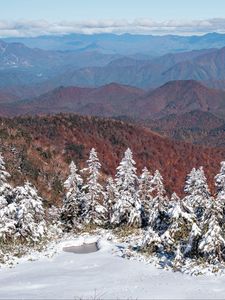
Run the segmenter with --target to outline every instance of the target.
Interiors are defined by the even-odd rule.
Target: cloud
[[[120,34],[124,33],[145,34],[178,34],[182,35],[201,34],[212,32],[216,32],[225,33],[225,18],[213,18],[215,19],[199,20],[179,20],[157,21],[149,19],[137,19],[130,21],[124,19],[118,20],[98,20],[76,21],[69,21],[49,22],[45,20],[30,20],[8,21],[0,20],[0,37],[22,37],[26,36],[33,37],[43,35],[54,35],[74,33],[94,34],[95,33],[115,33]]]

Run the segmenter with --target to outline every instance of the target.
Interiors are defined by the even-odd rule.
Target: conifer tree
[[[212,201],[211,206],[207,209],[204,221],[204,231],[201,238],[199,245],[199,250],[209,261],[210,262],[215,262],[224,260],[223,252],[225,248],[225,242],[224,235],[222,229],[220,225],[220,221],[222,218],[221,210],[219,206],[217,205],[221,205],[216,201]]]
[[[178,244],[183,246],[187,243],[190,231],[191,231],[192,225],[195,219],[194,215],[192,214],[183,202],[177,195],[178,194],[174,193],[173,194],[170,201],[168,213],[168,219],[169,225],[166,231],[161,237],[164,245],[164,248],[168,251],[177,251],[175,250]]]
[[[67,190],[66,196],[65,196],[63,200],[63,204],[61,216],[62,221],[68,230],[73,229],[80,228],[82,223],[82,217],[81,219],[83,206],[82,204],[83,196],[81,191],[82,187],[83,181],[81,177],[78,173],[77,167],[76,166],[73,161],[72,161],[69,167],[70,169],[70,174],[66,181],[64,182],[64,186]]]
[[[47,230],[45,219],[45,214],[43,206],[43,199],[37,195],[37,191],[31,184],[30,182],[26,182],[24,186],[19,186],[14,189],[15,202],[17,205],[16,224],[17,232],[17,236],[22,239],[31,242],[36,242],[42,238],[45,234]]]
[[[139,184],[138,193],[142,206],[142,215],[143,225],[147,225],[149,221],[149,218],[148,220],[151,210],[151,203],[153,199],[153,197],[152,193],[154,189],[153,190],[152,181],[153,177],[150,173],[146,167],[142,170],[142,173],[139,179]]]
[[[221,222],[222,222],[221,227],[222,225],[224,230],[225,224],[225,161],[222,161],[221,163],[221,167],[220,171],[215,177],[215,184],[217,191],[216,196],[216,200],[223,216]]]
[[[117,169],[116,179],[115,181],[118,194],[113,210],[113,215],[111,220],[112,224],[117,225],[123,225],[121,224],[138,227],[142,226],[141,213],[141,205],[139,197],[136,188],[138,183],[138,179],[136,173],[135,161],[133,159],[132,151],[128,148],[125,153],[124,156]]]
[[[221,167],[220,171],[215,177],[215,183],[217,190],[217,195],[222,198],[222,197],[225,198],[225,161],[222,161],[221,163]]]
[[[159,235],[150,227],[148,227],[147,231],[145,233],[143,240],[141,240],[140,247],[141,249],[148,250],[148,252],[155,252],[159,250],[161,246],[161,239]]]
[[[16,231],[16,225],[15,216],[17,212],[17,208],[12,195],[12,188],[7,181],[9,177],[10,179],[10,174],[6,171],[4,158],[3,157],[1,153],[0,154],[0,239],[7,240],[12,239]]]
[[[154,196],[153,200],[151,202],[149,217],[149,225],[155,230],[161,233],[166,230],[167,226],[166,221],[167,221],[168,201],[165,190],[163,182],[163,178],[158,170],[156,170],[152,179],[153,192]]]
[[[118,196],[118,191],[117,191],[115,183],[112,177],[109,177],[106,184],[106,190],[104,194],[104,207],[106,208],[107,214],[107,219],[109,223],[111,219],[113,214],[113,208],[115,204],[116,199]]]
[[[12,188],[9,184],[7,180],[10,178],[10,174],[6,171],[5,162],[3,157],[1,153],[0,154],[0,196],[4,196],[9,203],[11,201],[12,193]]]
[[[187,194],[187,195],[184,200],[190,207],[192,207],[196,215],[198,221],[201,222],[206,208],[209,204],[211,200],[211,197],[204,171],[202,167],[196,170],[194,167],[191,172],[188,174],[184,190]]]
[[[84,205],[84,209],[83,218],[87,224],[104,225],[106,221],[106,210],[102,204],[101,204],[104,200],[104,194],[102,185],[99,183],[100,173],[101,164],[100,163],[95,149],[93,147],[90,152],[89,158],[87,161],[88,167],[82,171],[84,172],[87,171],[88,175],[87,182],[83,189],[85,193],[83,197]]]

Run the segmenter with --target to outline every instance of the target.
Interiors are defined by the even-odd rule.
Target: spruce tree
[[[188,206],[193,208],[194,211],[198,221],[201,222],[206,208],[209,204],[211,200],[211,197],[204,171],[202,167],[196,170],[194,167],[192,171],[188,174],[184,190],[187,195],[184,199]]]
[[[151,226],[154,230],[159,232],[160,234],[166,230],[167,226],[168,198],[167,198],[163,182],[163,178],[158,170],[156,170],[152,179],[153,193],[154,197],[152,201],[149,203],[151,203],[149,213],[149,226]]]
[[[4,158],[3,157],[1,153],[0,154],[0,240],[1,238],[4,240],[9,240],[13,238],[15,234],[16,230],[16,220],[17,207],[14,201],[12,193],[12,188],[10,184],[7,182],[8,178],[10,178],[10,174],[6,171]]]
[[[23,240],[30,242],[36,242],[43,238],[46,233],[47,229],[45,219],[45,214],[43,206],[43,199],[37,195],[37,191],[30,182],[26,182],[24,186],[20,186],[15,188],[13,192],[14,192],[15,202],[17,205],[16,224],[17,232],[17,236]]]
[[[133,159],[132,151],[128,148],[125,153],[124,156],[117,169],[116,179],[115,181],[118,194],[116,198],[116,202],[113,209],[113,213],[111,221],[113,225],[126,225],[134,227],[139,227],[142,225],[141,214],[141,205],[139,197],[137,191],[138,179],[136,173],[135,161]]]
[[[151,210],[151,203],[153,199],[153,197],[152,193],[154,189],[153,190],[152,181],[153,177],[150,173],[146,167],[142,170],[142,173],[139,179],[139,184],[138,193],[142,206],[142,215],[143,225],[146,226],[149,222],[149,218],[148,220]]]
[[[225,259],[223,253],[225,249],[225,243],[224,234],[220,225],[220,222],[222,218],[220,207],[217,205],[221,205],[216,201],[212,201],[211,204],[210,208],[207,210],[204,221],[204,231],[201,238],[199,245],[199,251],[207,258],[209,262],[214,262],[221,261]]]
[[[162,240],[166,251],[176,251],[177,244],[178,245],[183,246],[187,243],[190,231],[191,231],[192,225],[195,219],[194,215],[192,214],[183,202],[177,195],[176,193],[173,193],[169,204],[168,215],[168,221],[169,225],[167,229],[161,237]]]
[[[66,181],[64,182],[64,186],[67,190],[67,192],[63,200],[63,204],[61,216],[61,219],[64,224],[66,229],[69,230],[74,229],[81,228],[82,222],[82,217],[83,207],[82,203],[83,195],[81,191],[82,187],[83,181],[81,177],[78,173],[77,167],[76,166],[73,161],[72,161],[69,167],[70,169],[70,174]]]
[[[83,216],[84,220],[87,224],[104,225],[106,221],[106,217],[107,213],[106,210],[102,204],[104,200],[104,194],[102,185],[99,183],[100,175],[101,164],[100,163],[95,149],[93,147],[90,152],[89,158],[87,162],[88,167],[83,170],[83,172],[87,171],[88,173],[87,183],[83,188],[84,193],[83,197],[84,207],[84,211]]]
[[[114,181],[112,177],[109,177],[107,180],[104,196],[104,207],[106,208],[107,214],[107,220],[110,224],[111,219],[113,215],[113,208],[115,204],[116,199],[118,196],[118,192]]]

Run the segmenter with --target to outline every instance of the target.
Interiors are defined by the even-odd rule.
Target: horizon
[[[132,2],[125,0],[121,1],[117,0],[112,1],[94,0],[66,0],[62,2],[61,0],[36,0],[32,1],[24,0],[9,0],[1,4],[0,19],[0,37],[33,37],[47,35],[63,35],[73,33],[89,34],[106,33],[125,34],[123,33],[150,35],[202,35],[213,32],[220,33],[225,33],[225,20],[223,12],[225,9],[225,4],[224,0],[207,1],[199,0],[197,1],[191,0],[187,3],[179,0],[158,0],[157,2],[150,0],[132,0]]]

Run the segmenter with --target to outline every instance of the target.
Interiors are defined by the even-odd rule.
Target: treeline
[[[67,192],[62,200],[62,206],[55,216],[59,217],[60,223],[64,231],[84,229],[88,226],[98,226],[110,229],[140,228],[143,234],[139,237],[138,249],[149,253],[162,254],[172,260],[174,266],[178,267],[187,259],[198,259],[212,263],[225,261],[225,162],[221,162],[221,171],[215,176],[216,196],[211,196],[203,168],[193,169],[187,176],[184,188],[185,195],[181,200],[174,192],[170,198],[166,193],[163,182],[163,178],[157,169],[152,175],[146,167],[138,177],[131,149],[127,149],[122,160],[117,168],[117,172],[114,178],[110,177],[104,180],[101,175],[101,165],[94,147],[90,152],[86,168],[79,171],[72,160],[70,167],[70,173],[64,185]],[[6,171],[4,161],[1,156],[0,163],[0,238],[4,241],[16,238],[30,240],[36,242],[43,237],[48,229],[48,221],[42,205],[42,200],[29,182],[22,187],[13,188],[6,182],[9,175]]]

